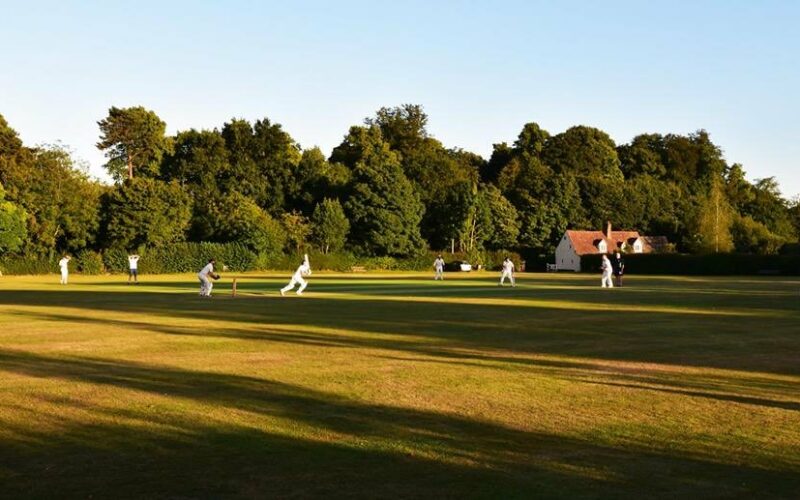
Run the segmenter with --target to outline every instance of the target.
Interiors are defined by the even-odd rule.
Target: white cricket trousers
[[[68,282],[68,272],[66,271],[61,271],[61,275],[60,282],[62,284],[67,284]]]
[[[603,272],[601,282],[601,286],[604,288],[613,288],[612,273],[610,272]]]
[[[503,285],[506,279],[507,278],[508,278],[512,286],[515,286],[515,279],[513,273],[507,271],[503,271],[501,275],[500,281],[500,285]]]
[[[296,293],[301,295],[303,291],[306,288],[308,283],[304,280],[302,276],[293,276],[291,280],[288,285],[281,290],[282,293],[292,290],[298,283],[300,285]]]
[[[437,280],[443,280],[443,270],[438,268],[435,271],[435,275],[434,279]]]
[[[200,289],[200,296],[210,297],[213,286],[213,283],[209,280],[207,276],[202,275],[198,275],[198,278],[201,284]]]

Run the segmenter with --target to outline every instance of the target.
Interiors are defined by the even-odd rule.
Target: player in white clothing
[[[508,278],[512,286],[515,287],[514,264],[512,260],[508,256],[503,262],[499,286],[503,286],[506,278]]]
[[[210,259],[207,264],[198,274],[198,278],[200,282],[200,297],[210,297],[213,286],[210,278],[218,279],[218,275],[214,273],[214,269],[215,259]]]
[[[435,275],[434,280],[443,280],[443,273],[445,262],[440,254],[435,260],[433,266],[435,270]]]
[[[601,268],[602,272],[601,285],[604,288],[613,288],[612,276],[613,268],[608,256],[604,254],[602,257]]]
[[[68,276],[69,272],[68,268],[68,264],[71,259],[70,255],[66,255],[59,261],[60,273],[61,275],[60,284],[64,285],[68,284]]]
[[[134,283],[138,285],[138,260],[140,259],[140,255],[132,254],[128,256],[129,266],[129,275],[128,284],[132,283],[131,282],[131,278],[135,279]]]
[[[312,273],[310,267],[309,259],[307,254],[305,254],[304,259],[300,266],[296,270],[291,279],[288,285],[280,290],[281,295],[284,296],[286,292],[292,290],[296,284],[300,285],[297,291],[297,295],[301,295],[307,286],[307,282],[305,281],[304,276],[310,276]]]

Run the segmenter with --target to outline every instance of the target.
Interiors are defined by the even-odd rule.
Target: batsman
[[[198,274],[198,278],[200,282],[200,297],[210,297],[213,286],[211,279],[217,280],[220,279],[220,275],[215,273],[214,270],[215,259],[211,258],[206,265]]]

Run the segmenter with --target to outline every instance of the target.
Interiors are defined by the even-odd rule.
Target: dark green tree
[[[667,170],[662,160],[664,145],[664,138],[659,134],[643,134],[635,137],[630,144],[621,145],[617,149],[620,162],[620,167],[626,178],[632,178],[641,175],[649,175],[657,179],[664,179]]]
[[[104,211],[106,215],[105,236],[107,244],[112,247],[128,249],[143,246],[152,246],[157,247],[184,240],[190,223],[192,201],[187,191],[175,181],[167,182],[146,178],[136,178],[121,183],[108,193],[104,205]]]
[[[229,192],[230,163],[225,142],[221,134],[216,131],[199,131],[192,129],[177,133],[174,142],[174,150],[164,158],[161,169],[160,178],[166,181],[175,181],[184,187],[193,200],[192,218],[188,236],[193,241],[212,241],[215,237],[215,214],[214,210]]]
[[[557,175],[561,176],[565,175],[572,176],[577,180],[583,209],[590,225],[599,228],[607,220],[614,220],[618,208],[623,202],[623,185],[624,177],[619,167],[620,163],[614,142],[605,132],[590,127],[575,126],[562,133],[554,136],[547,141],[541,155],[544,162]]]
[[[74,252],[95,243],[99,225],[99,199],[104,188],[96,182],[89,179],[84,170],[77,166],[69,151],[60,146],[44,146],[36,149],[21,148],[14,156],[6,161],[0,158],[0,178],[6,190],[6,198],[24,209],[28,215],[28,237],[24,246],[25,254],[50,255],[56,252]]]
[[[140,106],[128,108],[110,107],[108,117],[98,122],[101,134],[97,147],[104,151],[109,160],[106,167],[112,177],[118,182],[125,178],[132,179],[135,173],[152,177],[157,176],[162,156],[171,149],[171,143],[165,135],[166,125],[154,112]]]
[[[503,194],[517,210],[520,224],[519,243],[524,246],[547,252],[551,252],[565,230],[570,227],[587,227],[581,202],[580,193],[575,176],[569,173],[557,174],[539,159],[530,155],[524,154],[512,160],[505,168],[498,179],[498,185]]]
[[[332,159],[342,158],[352,172],[350,192],[344,207],[351,224],[350,238],[355,247],[368,254],[402,256],[411,254],[422,248],[423,244],[419,228],[424,208],[412,185],[403,173],[398,156],[383,139],[380,129],[376,127],[352,127],[344,142],[333,151]]]
[[[319,203],[326,198],[339,198],[344,196],[346,187],[350,180],[350,170],[341,163],[329,163],[320,149],[315,147],[304,151],[296,170],[295,181],[298,185],[299,189],[290,200],[290,205],[306,215],[311,215]]]
[[[189,129],[178,133],[174,140],[174,147],[171,153],[165,156],[160,170],[160,178],[166,181],[177,181],[181,186],[186,186],[195,194],[202,196],[217,196],[223,194],[226,186],[224,184],[230,172],[230,166],[225,142],[222,136],[218,131]]]
[[[286,241],[286,237],[284,229],[278,221],[273,218],[250,198],[236,192],[231,192],[215,203],[209,211],[209,217],[213,231],[213,240],[221,242],[238,242],[246,245],[256,252],[272,255],[278,254],[282,251]]]
[[[484,165],[480,172],[480,178],[482,182],[487,183],[496,184],[502,171],[511,161],[515,155],[514,149],[505,142],[497,144],[493,144],[493,150],[489,160]]]

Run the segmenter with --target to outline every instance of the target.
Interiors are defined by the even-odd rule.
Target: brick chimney
[[[611,221],[607,221],[606,224],[605,229],[603,232],[604,235],[607,239],[611,237],[612,227]]]

